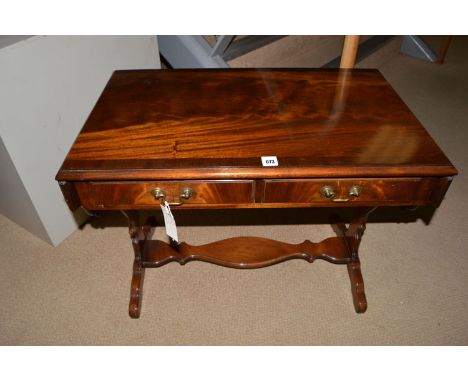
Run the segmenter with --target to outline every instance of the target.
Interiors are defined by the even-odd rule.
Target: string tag
[[[166,232],[167,235],[172,238],[175,242],[179,242],[177,233],[177,229],[175,220],[173,215],[172,214],[170,207],[167,201],[164,201],[164,203],[161,203],[160,206],[163,213],[164,220]]]

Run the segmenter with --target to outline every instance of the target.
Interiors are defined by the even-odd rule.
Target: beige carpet
[[[468,238],[466,225],[468,220],[468,70],[468,39],[456,38],[447,55],[446,63],[441,66],[395,54],[379,61],[381,70],[462,173],[454,181],[442,205],[427,225],[413,214],[384,210],[374,216],[374,223],[369,224],[361,248],[361,259],[369,307],[365,315],[354,314],[346,268],[319,261],[313,264],[298,260],[263,269],[242,271],[194,262],[182,267],[174,263],[146,272],[142,317],[138,320],[129,319],[127,312],[132,260],[132,251],[123,218],[102,218],[102,225],[114,222],[114,226],[102,229],[88,225],[73,234],[57,248],[53,248],[0,215],[0,344],[100,344],[104,345],[145,344],[260,344],[265,345],[288,344],[322,345],[335,344],[468,344]],[[232,216],[221,213],[203,213],[196,219],[185,214],[175,216],[180,223],[180,237],[187,242],[201,243],[237,235],[258,235],[296,243],[307,237],[317,241],[333,233],[326,224],[312,224],[316,211],[287,210],[282,212],[262,211],[258,217],[251,212],[234,211]],[[402,223],[390,222],[394,218],[413,221]],[[161,229],[156,236],[163,237]],[[204,225],[192,227],[197,222]]]

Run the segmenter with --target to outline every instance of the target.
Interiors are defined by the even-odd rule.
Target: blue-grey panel
[[[183,68],[229,68],[228,64],[219,56],[210,56],[213,49],[209,44],[202,36],[183,35],[167,35],[165,36],[158,36],[158,42],[160,53],[174,69]]]

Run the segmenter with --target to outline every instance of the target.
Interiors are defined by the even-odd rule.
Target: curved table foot
[[[356,313],[364,313],[367,308],[367,302],[364,289],[364,284],[361,272],[360,264],[359,259],[350,264],[347,264],[348,273],[350,278],[351,284],[351,289],[353,300],[353,302]]]
[[[123,211],[124,215],[128,218],[129,224],[129,232],[132,242],[135,257],[133,265],[133,271],[130,291],[129,314],[131,318],[139,318],[141,310],[142,294],[145,269],[143,266],[142,255],[145,243],[152,233],[152,220],[147,221],[144,226],[140,226],[140,217],[138,211]]]
[[[129,314],[131,318],[140,318],[142,295],[143,285],[145,269],[143,268],[135,261],[133,268],[133,273],[131,283],[130,299],[129,306]]]

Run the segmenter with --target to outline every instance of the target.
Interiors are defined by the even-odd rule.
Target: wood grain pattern
[[[189,199],[183,199],[184,205],[199,205],[222,204],[226,205],[247,204],[254,202],[254,183],[250,181],[225,181],[147,182],[79,182],[76,186],[84,207],[91,210],[110,209],[159,209],[160,201],[155,199],[150,190],[158,187],[166,193],[166,202],[179,202],[183,200],[179,197],[185,187],[192,188],[193,194]]]
[[[450,182],[445,178],[386,178],[328,179],[324,178],[304,180],[291,179],[275,180],[261,180],[213,181],[207,180],[172,182],[75,182],[74,187],[78,193],[76,197],[87,210],[159,209],[160,201],[154,199],[151,190],[158,187],[165,191],[167,202],[178,202],[182,200],[179,196],[185,187],[190,187],[193,191],[193,196],[183,200],[184,204],[178,208],[261,208],[302,207],[329,207],[338,204],[320,195],[320,187],[331,184],[337,191],[337,198],[347,198],[350,187],[357,184],[363,188],[362,194],[356,198],[350,198],[349,202],[341,203],[341,206],[387,206],[422,205],[431,204],[435,206],[439,205]]]
[[[186,70],[168,71],[160,70],[118,71],[114,73],[68,155],[57,176],[58,180],[196,179],[306,177],[379,176],[444,176],[456,174],[456,170],[403,102],[377,70],[312,70],[308,69],[286,70],[230,70]],[[262,168],[260,156],[277,155],[280,166],[273,168]]]
[[[184,243],[173,246],[158,240],[147,242],[143,255],[143,267],[159,267],[175,260],[182,265],[190,261],[198,260],[232,268],[249,269],[270,266],[290,259],[302,259],[312,262],[317,259],[321,259],[338,264],[346,264],[350,262],[351,258],[343,241],[334,237],[326,239],[319,243],[313,243],[307,240],[299,244],[288,244],[265,238],[251,237],[236,237],[198,246],[194,246]]]
[[[440,178],[408,178],[366,179],[359,178],[355,179],[324,179],[302,180],[287,179],[283,180],[266,180],[265,185],[264,197],[263,201],[269,203],[279,202],[300,203],[326,203],[330,205],[336,204],[319,193],[322,186],[329,185],[333,187],[337,193],[336,198],[344,199],[348,198],[351,200],[343,205],[386,205],[406,203],[410,203],[414,205],[421,205],[431,203],[434,189],[441,180]],[[349,198],[349,190],[355,185],[362,187],[362,192],[357,198]]]

